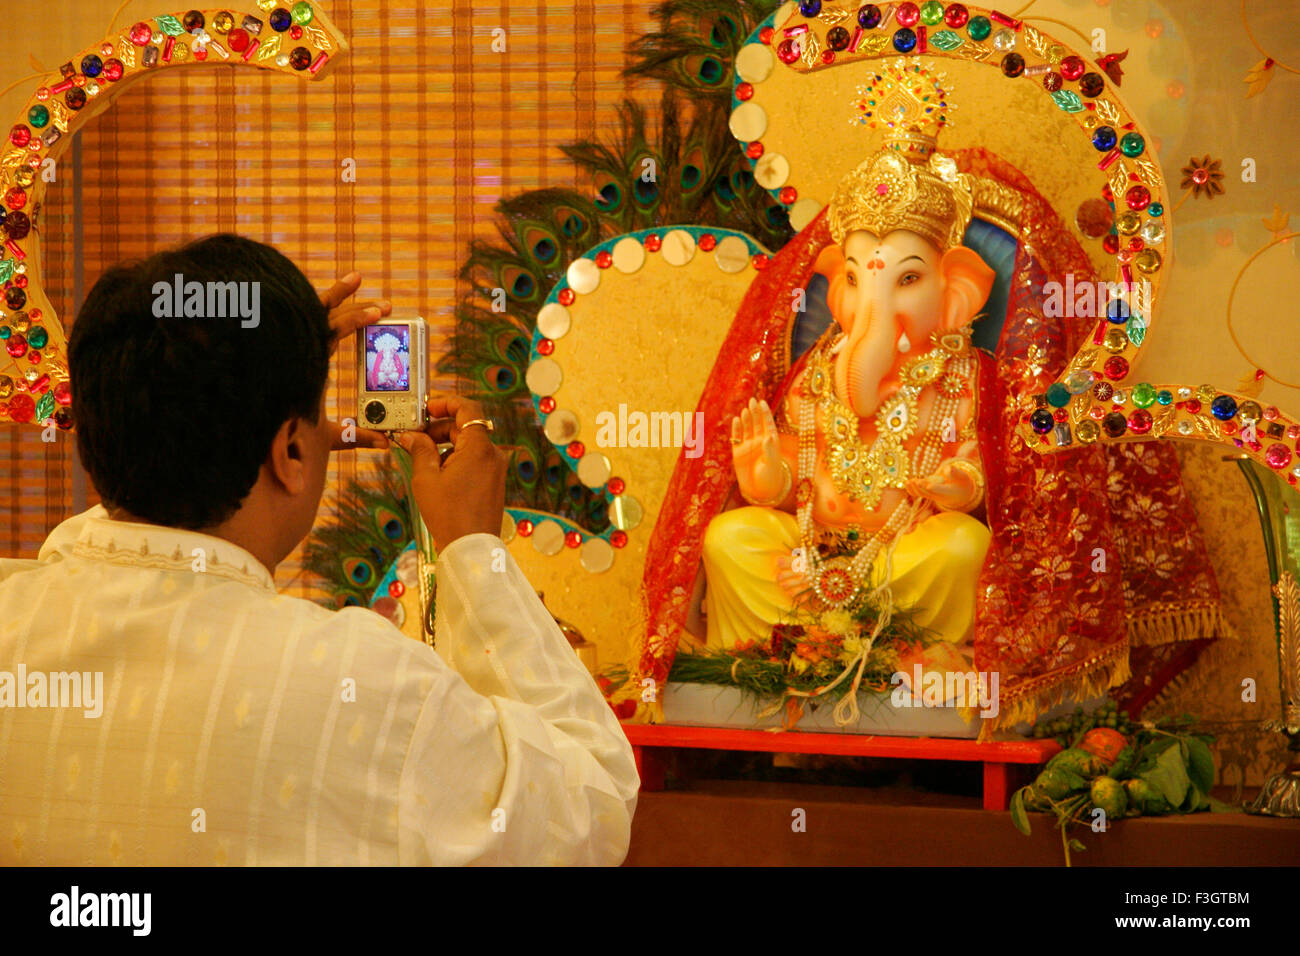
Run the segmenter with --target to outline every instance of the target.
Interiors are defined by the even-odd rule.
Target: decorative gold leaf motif
[[[1129,186],[1128,171],[1123,160],[1119,158],[1110,169],[1109,185],[1114,195],[1117,205]]]
[[[1067,408],[1070,423],[1076,425],[1088,417],[1088,413],[1091,406],[1091,399],[1090,392],[1085,392],[1072,398]]]
[[[1203,436],[1217,441],[1220,437],[1219,429],[1216,423],[1211,420],[1207,417],[1202,415],[1195,415],[1194,420],[1197,431]]]
[[[867,56],[872,56],[880,53],[890,42],[889,37],[877,34],[871,34],[863,37],[856,50],[857,54]]]
[[[53,124],[63,133],[68,132],[68,112],[67,108],[61,100],[55,99],[50,100],[50,111]]]
[[[12,149],[4,155],[0,162],[0,168],[10,169],[15,168],[24,162],[27,153],[21,149]]]
[[[1244,81],[1249,87],[1245,98],[1251,98],[1264,90],[1271,80],[1275,72],[1273,68],[1275,64],[1272,59],[1267,58],[1255,64],[1246,74]]]
[[[805,65],[811,68],[815,66],[820,50],[820,44],[815,34],[810,31],[803,36],[803,48],[801,58]]]
[[[983,44],[972,42],[964,44],[951,52],[955,55],[974,60],[982,60],[987,58],[992,52],[992,48]]]
[[[1288,731],[1294,733],[1300,729],[1300,585],[1288,570],[1282,570],[1273,591],[1278,600],[1279,624],[1279,659],[1281,667],[1280,679],[1282,695],[1284,702],[1284,715]]]
[[[263,61],[272,58],[279,52],[281,44],[281,40],[280,36],[276,35],[269,38],[259,47],[257,56],[259,61]]]
[[[1165,407],[1157,417],[1153,423],[1152,428],[1153,436],[1158,437],[1163,436],[1174,426],[1177,412],[1174,406],[1170,405]]]
[[[1022,37],[1025,44],[1028,49],[1037,55],[1046,59],[1048,54],[1048,44],[1041,34],[1031,26],[1025,25],[1023,28]]]
[[[308,25],[305,29],[306,37],[320,50],[329,52],[334,49],[333,43],[326,31],[315,25]]]
[[[1120,117],[1120,113],[1117,107],[1111,101],[1104,99],[1099,99],[1094,101],[1095,114],[1106,124],[1118,124]]]
[[[837,23],[849,16],[849,12],[841,8],[830,6],[822,8],[821,12],[818,15],[818,19],[826,23],[833,24]]]
[[[118,58],[122,61],[125,67],[132,68],[136,66],[135,46],[124,36],[119,36],[117,51]]]
[[[1163,188],[1163,180],[1157,165],[1148,158],[1141,157],[1133,161],[1144,181],[1155,191]]]
[[[1098,349],[1094,347],[1090,347],[1080,351],[1070,364],[1070,371],[1075,371],[1087,368],[1091,366],[1098,353]]]

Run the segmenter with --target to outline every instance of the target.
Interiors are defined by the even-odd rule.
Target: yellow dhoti
[[[749,506],[720,513],[709,523],[704,540],[703,560],[707,578],[705,601],[708,646],[727,647],[746,641],[766,643],[775,624],[794,622],[794,603],[778,582],[778,558],[788,558],[801,541],[795,516],[777,509]],[[917,624],[933,631],[941,643],[925,655],[933,667],[968,666],[968,655],[952,653],[972,641],[977,582],[991,538],[988,528],[970,515],[958,512],[942,512],[927,519],[899,540],[893,554],[890,585],[895,608],[907,610]],[[871,568],[871,585],[880,586],[886,557],[882,551]]]

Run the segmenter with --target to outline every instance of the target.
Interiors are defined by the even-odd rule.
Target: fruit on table
[[[1105,812],[1108,819],[1118,819],[1124,815],[1128,807],[1128,795],[1125,785],[1108,776],[1100,776],[1093,780],[1090,789],[1090,794],[1093,805],[1101,809]]]
[[[1116,730],[1105,727],[1099,727],[1088,731],[1079,743],[1078,748],[1104,761],[1107,767],[1112,766],[1120,753],[1128,744],[1127,739]]]

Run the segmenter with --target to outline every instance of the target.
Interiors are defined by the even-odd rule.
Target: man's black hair
[[[330,333],[327,309],[300,269],[271,246],[231,234],[218,234],[106,271],[87,295],[70,333],[68,355],[73,414],[80,457],[105,505],[153,523],[189,529],[211,528],[234,514],[255,483],[274,436],[286,420],[296,416],[317,424],[329,367]],[[155,316],[155,283],[173,286],[178,273],[185,283],[260,283],[260,312],[255,326],[245,327],[238,314],[225,317]]]

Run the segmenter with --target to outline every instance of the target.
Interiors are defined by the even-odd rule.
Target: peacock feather
[[[369,606],[374,590],[392,563],[412,539],[414,532],[403,476],[395,469],[386,469],[351,481],[337,498],[338,516],[334,522],[317,527],[304,550],[303,567],[324,581],[338,606],[352,605]]]
[[[663,86],[656,120],[652,127],[641,104],[624,101],[611,137],[586,139],[560,147],[588,185],[583,189],[543,188],[504,199],[497,204],[499,242],[473,241],[460,275],[470,289],[455,311],[454,348],[439,361],[438,370],[456,375],[468,395],[482,402],[499,425],[493,439],[511,451],[506,501],[511,505],[559,514],[598,534],[609,525],[604,495],[583,485],[540,430],[524,378],[539,309],[573,260],[596,244],[621,234],[653,227],[690,224],[733,229],[747,233],[770,249],[780,249],[792,234],[785,208],[757,185],[727,126],[734,55],[747,36],[779,6],[775,0],[674,0],[657,7],[658,30],[631,42],[626,78],[651,78]]]

